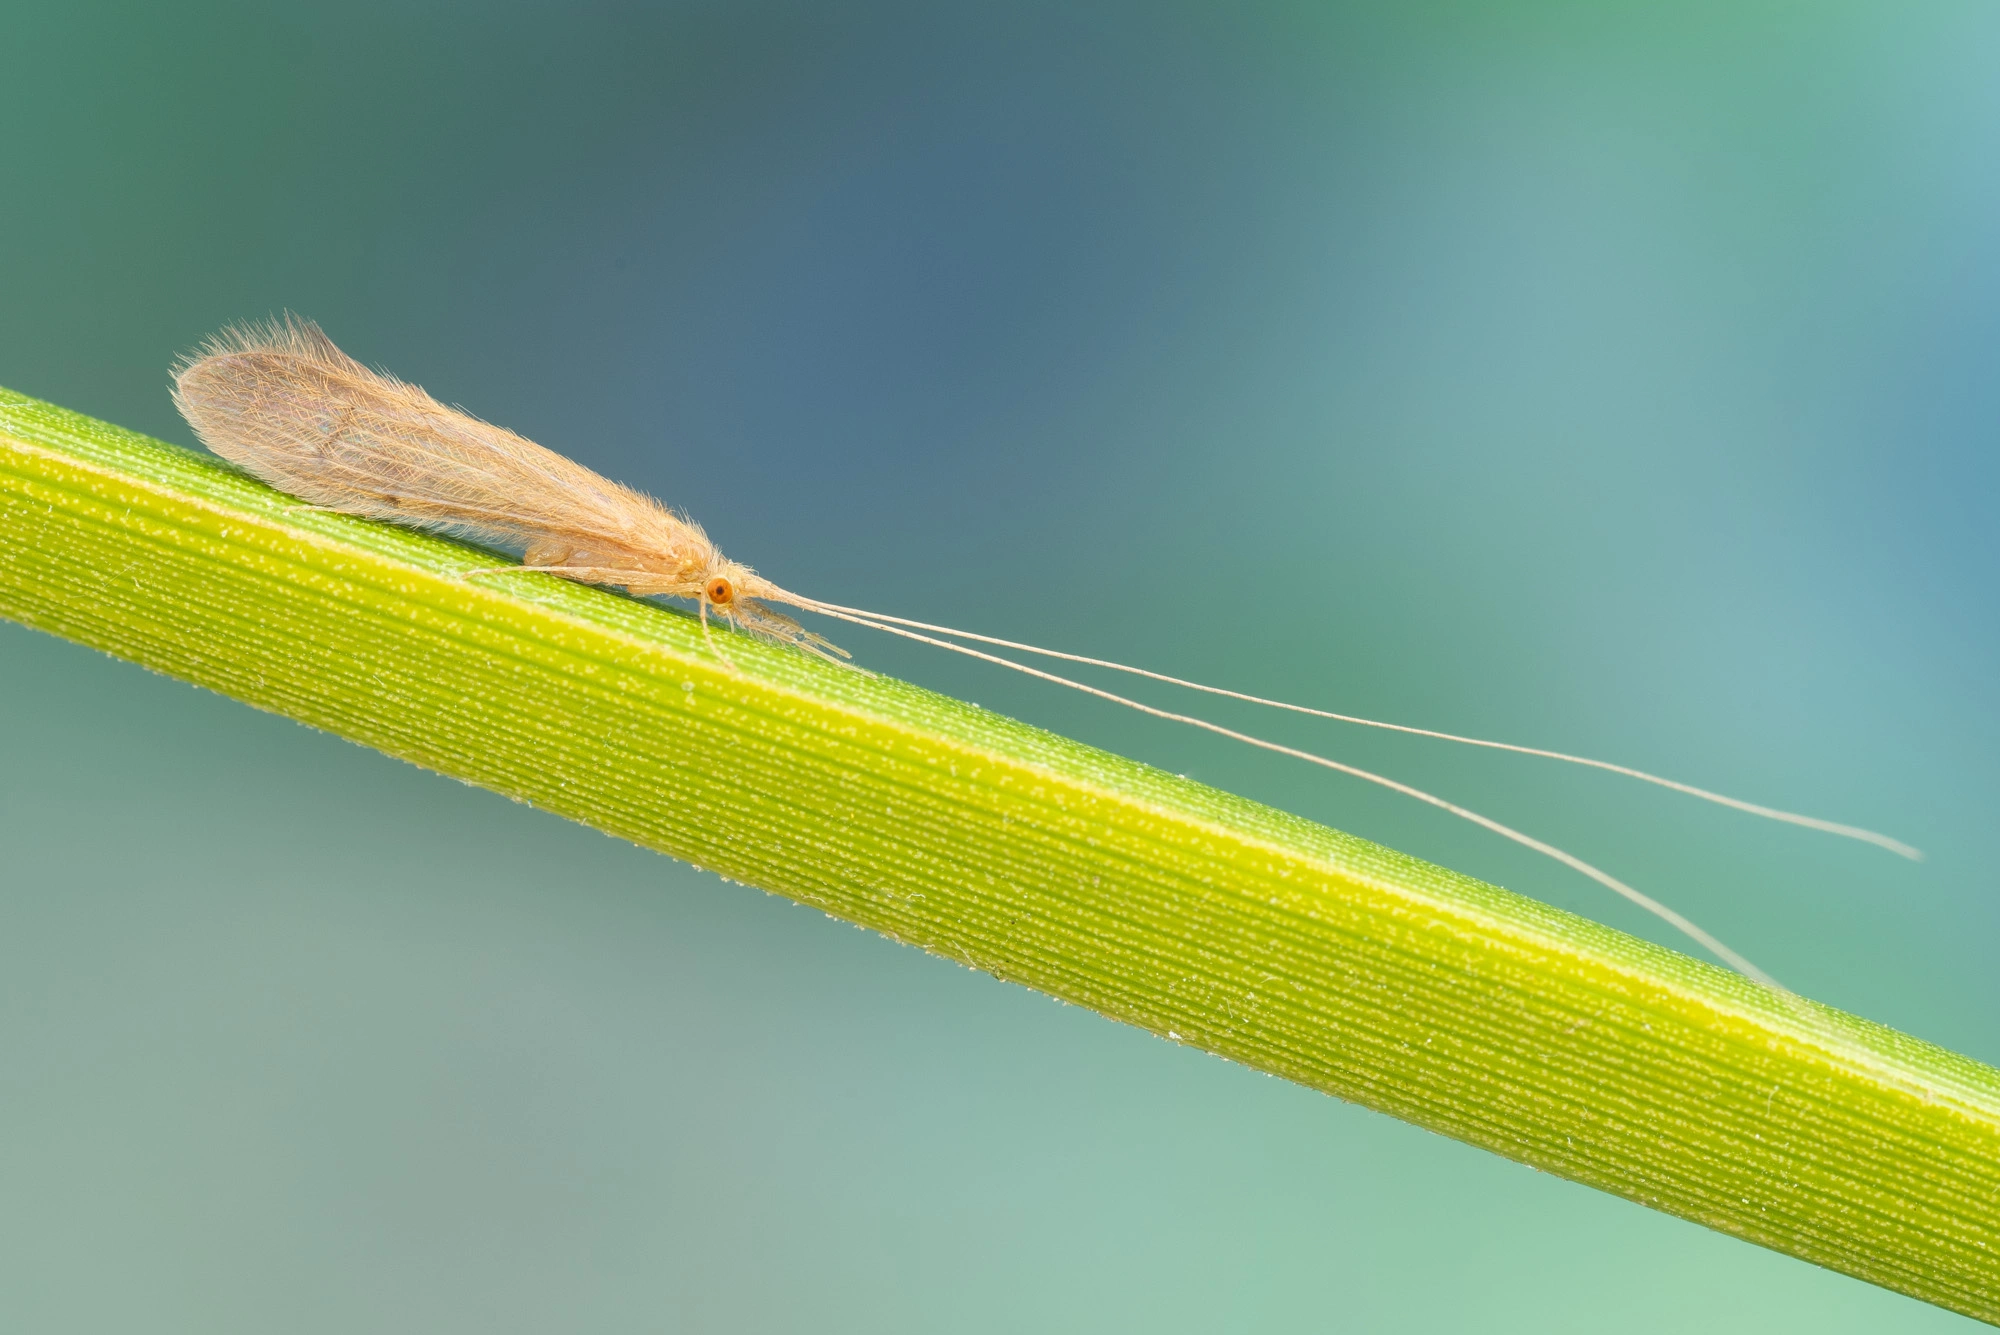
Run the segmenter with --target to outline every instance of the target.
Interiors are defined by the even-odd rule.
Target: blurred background
[[[1378,717],[1588,753],[1901,836],[1929,850],[1922,865],[1588,773],[1288,718],[1217,715],[1396,774],[1555,841],[1666,899],[1798,989],[1990,1062],[2000,1062],[1995,445],[2000,422],[2000,9],[1968,3],[1073,4],[85,3],[12,5],[0,105],[0,384],[190,445],[165,393],[170,359],[225,322],[295,308],[357,355],[691,511],[731,554],[806,592]],[[0,1322],[37,1331],[1941,1330],[1971,1323],[1119,1026],[486,794],[10,624],[0,629]],[[1420,806],[967,663],[842,629],[866,663],[1402,848],[1678,947],[1679,941],[1587,883]]]

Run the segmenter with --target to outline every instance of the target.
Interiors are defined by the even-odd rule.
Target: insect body
[[[840,652],[764,602],[806,603],[721,554],[699,526],[658,502],[512,432],[441,404],[423,390],[355,362],[310,321],[288,319],[227,330],[175,369],[174,401],[205,445],[272,485],[322,507],[524,549],[524,566],[587,582],[619,586],[639,595],[668,595],[697,601],[705,620],[711,608],[756,633],[824,653]]]
[[[753,633],[830,657],[847,654],[765,604],[776,602],[990,662],[1131,708],[1347,774],[1438,807],[1568,866],[1667,922],[1748,976],[1779,986],[1749,961],[1679,914],[1591,864],[1513,828],[1409,785],[1348,764],[1134,700],[957,641],[966,641],[1127,673],[1190,689],[1344,722],[1523,753],[1608,770],[1759,816],[1857,839],[1915,859],[1917,850],[1873,831],[1754,804],[1619,765],[1541,749],[1474,739],[1267,700],[1124,665],[811,599],[789,592],[722,555],[697,525],[658,502],[513,433],[441,404],[419,388],[353,361],[311,322],[291,318],[226,330],[175,369],[174,401],[205,445],[268,483],[325,509],[449,532],[524,550],[522,569],[695,601],[706,630],[711,609]]]

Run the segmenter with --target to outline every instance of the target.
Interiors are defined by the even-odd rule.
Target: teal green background
[[[1554,840],[1668,900],[1799,990],[2000,1063],[1995,481],[2000,481],[2000,11],[1988,4],[779,5],[434,3],[325,6],[30,4],[10,8],[0,99],[0,383],[187,444],[165,394],[168,361],[224,322],[296,308],[355,353],[691,511],[732,554],[807,592],[1381,717],[1603,755],[1760,800],[1886,829],[1929,850],[1924,865],[1543,763],[1222,708],[1215,715],[1397,775]],[[35,1331],[1941,1330],[1968,1322],[1070,1009],[517,805],[12,625],[0,630],[0,1324]],[[856,631],[839,635],[869,663],[1679,945],[1667,932],[1560,869],[1385,793]]]

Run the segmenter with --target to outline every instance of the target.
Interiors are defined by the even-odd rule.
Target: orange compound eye
[[[727,606],[733,601],[734,595],[733,585],[725,578],[717,577],[708,582],[705,592],[709,601],[719,606]]]

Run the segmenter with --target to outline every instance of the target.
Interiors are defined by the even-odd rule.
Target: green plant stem
[[[567,816],[1123,1021],[1357,1102],[1548,1171],[1988,1321],[2000,1323],[2000,1071],[1388,849],[1080,745],[904,683],[841,669],[787,649],[721,635],[735,670],[720,664],[686,614],[541,575],[466,573],[494,565],[492,554],[403,529],[313,510],[200,456],[0,390],[0,614]]]

